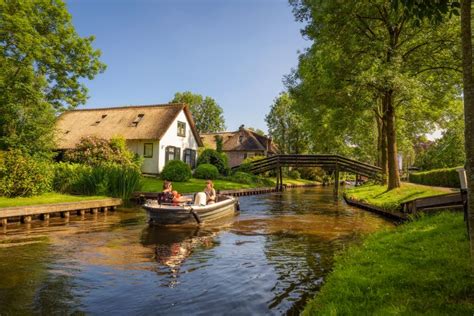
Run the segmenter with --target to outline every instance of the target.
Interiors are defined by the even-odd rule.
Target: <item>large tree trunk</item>
[[[466,165],[468,188],[468,223],[469,229],[471,258],[474,259],[474,201],[474,87],[473,72],[472,43],[471,14],[471,0],[463,0],[461,4],[461,35],[462,41],[463,63],[464,108],[465,120],[465,139]],[[471,260],[471,262],[474,268],[474,260]]]
[[[386,112],[387,146],[387,151],[388,173],[388,191],[400,187],[400,180],[398,166],[397,143],[396,138],[395,115],[395,109],[393,106],[393,98],[392,91],[387,91],[384,96],[386,109],[385,114]]]
[[[387,185],[388,172],[388,162],[387,155],[388,157],[387,148],[387,126],[386,105],[385,98],[383,98],[382,101],[382,118],[381,123],[382,121],[381,136],[381,157],[382,179],[382,183],[383,185]]]

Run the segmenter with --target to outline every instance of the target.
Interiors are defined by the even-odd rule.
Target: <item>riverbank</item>
[[[216,190],[233,190],[248,189],[264,187],[271,185],[276,185],[276,182],[272,179],[267,178],[267,183],[241,183],[220,179],[213,180],[214,186]],[[173,182],[173,189],[181,193],[192,193],[202,191],[205,187],[206,180],[200,179],[192,178],[186,182]],[[161,192],[163,188],[163,180],[152,177],[144,177],[142,184],[141,191],[146,192]],[[294,179],[284,178],[282,183],[293,185],[315,184],[317,182],[301,179]]]
[[[336,257],[333,271],[316,297],[308,303],[304,311],[303,315],[370,314],[417,314],[426,313],[450,315],[471,315],[474,311],[474,281],[471,270],[469,251],[469,241],[466,234],[466,227],[461,213],[444,212],[433,216],[423,216],[416,220],[397,227],[393,230],[384,231],[368,236],[362,245],[353,247]]]
[[[434,187],[409,183],[402,183],[401,187],[393,190],[387,191],[387,187],[382,185],[365,185],[344,190],[345,198],[368,204],[382,209],[388,211],[399,211],[402,203],[414,199],[451,193],[457,191],[454,189]]]
[[[30,197],[23,197],[9,198],[0,196],[0,208],[15,207],[19,206],[38,205],[59,203],[74,202],[87,201],[94,200],[98,200],[108,198],[105,196],[91,196],[73,195],[52,192]]]

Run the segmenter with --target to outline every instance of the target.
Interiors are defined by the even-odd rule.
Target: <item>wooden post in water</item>
[[[275,188],[277,192],[279,189],[279,185],[280,177],[279,172],[282,170],[279,168],[279,164],[278,163],[276,170],[276,188]]]
[[[336,161],[335,170],[335,176],[334,191],[334,195],[336,199],[338,197],[339,189],[339,167],[337,162]]]
[[[7,226],[8,220],[7,218],[2,218],[0,221],[1,225],[5,227]]]
[[[282,172],[282,168],[280,165],[279,169],[279,173],[280,181],[279,180],[280,186],[279,191],[283,191],[283,179]]]

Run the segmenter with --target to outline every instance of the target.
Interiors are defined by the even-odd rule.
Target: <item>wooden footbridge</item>
[[[365,176],[369,178],[380,179],[383,170],[379,167],[351,159],[338,155],[327,155],[323,154],[307,155],[287,155],[279,154],[259,160],[250,163],[250,171],[255,174],[263,173],[274,169],[277,173],[277,182],[276,186],[278,190],[283,190],[282,175],[282,167],[319,167],[330,173],[334,172],[335,180],[335,192],[337,195],[339,188],[339,172],[348,172],[356,174],[356,178],[360,175]]]

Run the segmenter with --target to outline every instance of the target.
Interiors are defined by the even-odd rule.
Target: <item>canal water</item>
[[[352,244],[358,243],[364,234],[393,227],[391,222],[371,213],[353,208],[340,201],[334,201],[331,188],[309,188],[240,198],[241,210],[239,215],[212,226],[189,229],[148,227],[145,214],[141,209],[125,209],[109,214],[88,215],[84,218],[72,216],[68,222],[60,218],[52,218],[47,222],[36,221],[30,224],[10,224],[5,228],[0,226],[0,314],[64,314],[165,315],[292,315],[300,312],[308,299],[317,293],[332,267],[334,254]]]

